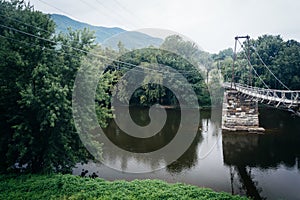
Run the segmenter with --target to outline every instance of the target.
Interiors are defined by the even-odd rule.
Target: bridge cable
[[[268,88],[266,89],[271,89],[269,87],[259,75],[251,63],[250,59],[248,57],[245,52],[245,50],[242,44],[239,40],[237,40],[239,43],[243,48],[244,49],[243,54],[244,56],[247,60],[249,65],[253,70],[256,75],[264,85],[266,87]]]
[[[220,135],[222,134],[218,133],[217,138],[215,142],[211,148],[203,155],[201,157],[202,150],[203,150],[200,145],[199,152],[199,158],[197,159],[202,160],[203,160],[207,158],[213,151],[217,145],[220,141],[221,139]]]
[[[281,80],[276,77],[276,76],[265,63],[262,59],[260,55],[258,53],[255,47],[254,46],[250,46],[254,49],[255,54],[257,55],[259,59],[262,63],[268,70],[277,81],[285,88],[290,91],[291,91]]]

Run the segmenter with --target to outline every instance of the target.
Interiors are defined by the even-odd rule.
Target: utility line
[[[119,23],[120,21],[122,25],[123,22],[118,19],[124,19],[124,17],[119,14],[115,9],[112,9],[104,5],[103,2],[99,1],[101,0],[96,0],[97,5],[98,4],[106,10],[104,11],[109,10],[111,11],[106,13],[112,14],[110,13],[114,14],[112,15],[114,19],[115,18]],[[136,25],[130,22],[131,25],[137,29],[136,27],[137,27]],[[115,16],[116,15],[120,18],[116,18]],[[96,9],[94,6],[93,9]],[[79,0],[82,1],[84,0]],[[108,14],[107,16],[109,16]]]
[[[4,17],[13,21],[18,22],[32,28],[36,28],[35,29],[43,31],[48,33],[53,34],[53,33],[49,31],[39,27],[29,24],[15,18],[10,17],[5,15],[0,14],[1,17]]]
[[[160,73],[161,73],[161,71],[154,69],[149,68],[137,65],[122,61],[107,57],[99,54],[95,54],[88,51],[67,45],[56,42],[52,40],[41,37],[15,28],[0,24],[0,26],[17,32],[27,35],[31,37],[35,37],[35,38],[49,42],[56,45],[60,45],[61,46],[70,48],[74,50],[88,54],[93,56],[98,57],[111,61],[129,66],[133,67],[137,67],[142,68],[148,70],[156,71]],[[174,74],[178,74],[182,75],[184,74],[186,75],[191,74],[195,74],[195,72],[189,72],[185,71],[181,73],[171,73]],[[134,69],[122,66],[122,68],[126,68],[132,70]],[[169,77],[171,76],[167,76],[165,77]],[[198,72],[197,70],[194,71]],[[137,71],[139,70],[134,70]],[[176,70],[179,71],[181,70]],[[141,72],[140,70],[139,72]]]
[[[8,37],[0,34],[0,37],[8,39],[14,41],[25,44],[29,46],[30,46],[40,47],[40,49],[45,50],[51,51],[57,53],[57,50],[53,49],[43,46],[42,46],[38,44],[33,43],[24,41],[22,40],[16,40],[18,39]],[[61,51],[63,52],[58,52],[61,53],[69,55],[74,58],[81,58],[78,56],[74,56],[74,54],[69,53],[71,52],[67,52]]]
[[[122,9],[127,13],[133,17],[134,17],[134,19],[138,21],[138,24],[144,26],[144,25],[140,17],[137,16],[125,6],[120,2],[117,0],[113,0],[111,1],[115,3],[114,4],[118,6],[118,7]],[[95,0],[99,2],[101,0]]]
[[[75,19],[76,19],[72,14],[69,13],[59,8],[48,3],[43,0],[38,0],[41,2],[46,5],[55,9]],[[112,34],[105,31],[101,30],[97,30],[107,35],[112,36],[110,35]],[[81,20],[79,20],[77,19],[79,21]]]
[[[119,63],[124,64],[128,66],[134,67],[138,67],[139,66],[126,62],[125,62],[107,57],[108,56],[96,55],[94,54],[88,51],[87,51],[77,48],[68,45],[62,44],[61,44],[52,40],[41,37],[12,27],[10,27],[3,25],[0,24],[0,26],[1,26],[8,29],[16,31],[29,36],[33,37],[52,43],[56,45],[59,45],[71,48],[77,51],[84,52],[84,53],[105,59]],[[31,25],[19,20],[15,19],[14,18],[5,16],[6,17],[18,22],[37,29],[40,30],[50,33],[50,32],[46,30],[36,26]],[[64,13],[71,16],[70,14],[63,10],[46,2],[43,0],[39,0],[39,1]],[[181,72],[177,74],[195,74],[195,72],[188,72],[184,70],[183,72],[180,70],[175,70]],[[87,4],[87,3],[82,0],[79,1],[81,1]],[[146,69],[151,70],[151,69],[143,67]],[[152,69],[153,71],[157,71],[158,70]],[[95,0],[99,3],[101,3],[97,0]],[[106,7],[102,5],[104,8]],[[109,33],[105,32],[103,33],[107,33],[107,34]],[[197,70],[196,70],[197,72],[199,71]]]

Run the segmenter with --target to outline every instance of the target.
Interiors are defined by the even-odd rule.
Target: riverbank
[[[0,175],[0,199],[28,199],[32,200],[37,199],[103,199],[107,200],[116,199],[138,200],[147,199],[203,199],[203,200],[212,199],[216,200],[221,199],[230,199],[239,200],[248,198],[237,196],[233,196],[227,193],[219,193],[215,192],[210,189],[202,188],[197,187],[180,183],[175,184],[171,184],[158,180],[135,180],[130,182],[126,181],[114,181],[112,182],[101,179],[84,178],[72,175],[64,175],[56,174],[54,175],[24,175],[20,176],[12,175]]]

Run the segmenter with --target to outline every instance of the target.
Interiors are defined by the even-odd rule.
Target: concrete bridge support
[[[244,95],[235,90],[226,90],[224,93],[223,107],[222,114],[222,129],[228,131],[238,131],[259,132],[263,132],[264,128],[259,127],[258,108],[258,102],[251,100],[251,98],[243,96]]]

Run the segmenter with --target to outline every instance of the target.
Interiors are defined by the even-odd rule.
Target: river
[[[98,177],[109,180],[158,179],[164,180],[171,183],[180,182],[205,187],[211,188],[216,191],[223,191],[234,194],[249,196],[255,199],[300,199],[300,118],[292,116],[290,113],[272,108],[260,108],[260,125],[266,129],[265,134],[241,133],[222,133],[221,126],[221,110],[214,113],[220,113],[219,116],[211,118],[211,111],[201,111],[199,130],[192,144],[184,154],[173,163],[162,169],[147,173],[126,173],[112,169],[100,163],[92,162],[85,164],[77,164],[72,173],[79,176],[83,169],[88,171],[87,176],[95,173]],[[141,145],[139,141],[126,136],[116,125],[114,121],[110,122],[108,127],[104,129],[106,135],[120,147],[131,151],[142,152],[152,151],[159,148],[170,142],[174,136],[174,129],[180,120],[180,111],[175,109],[167,109],[168,119],[162,131]],[[137,172],[141,170],[141,166],[148,169],[156,165],[155,161],[151,161],[132,156],[119,155],[111,151],[103,151],[103,157],[109,157],[112,163],[121,163],[122,169],[126,170],[128,166],[137,168]],[[147,109],[143,108],[131,108],[131,115],[138,124],[142,124],[149,121]],[[143,163],[138,165],[135,163]]]

